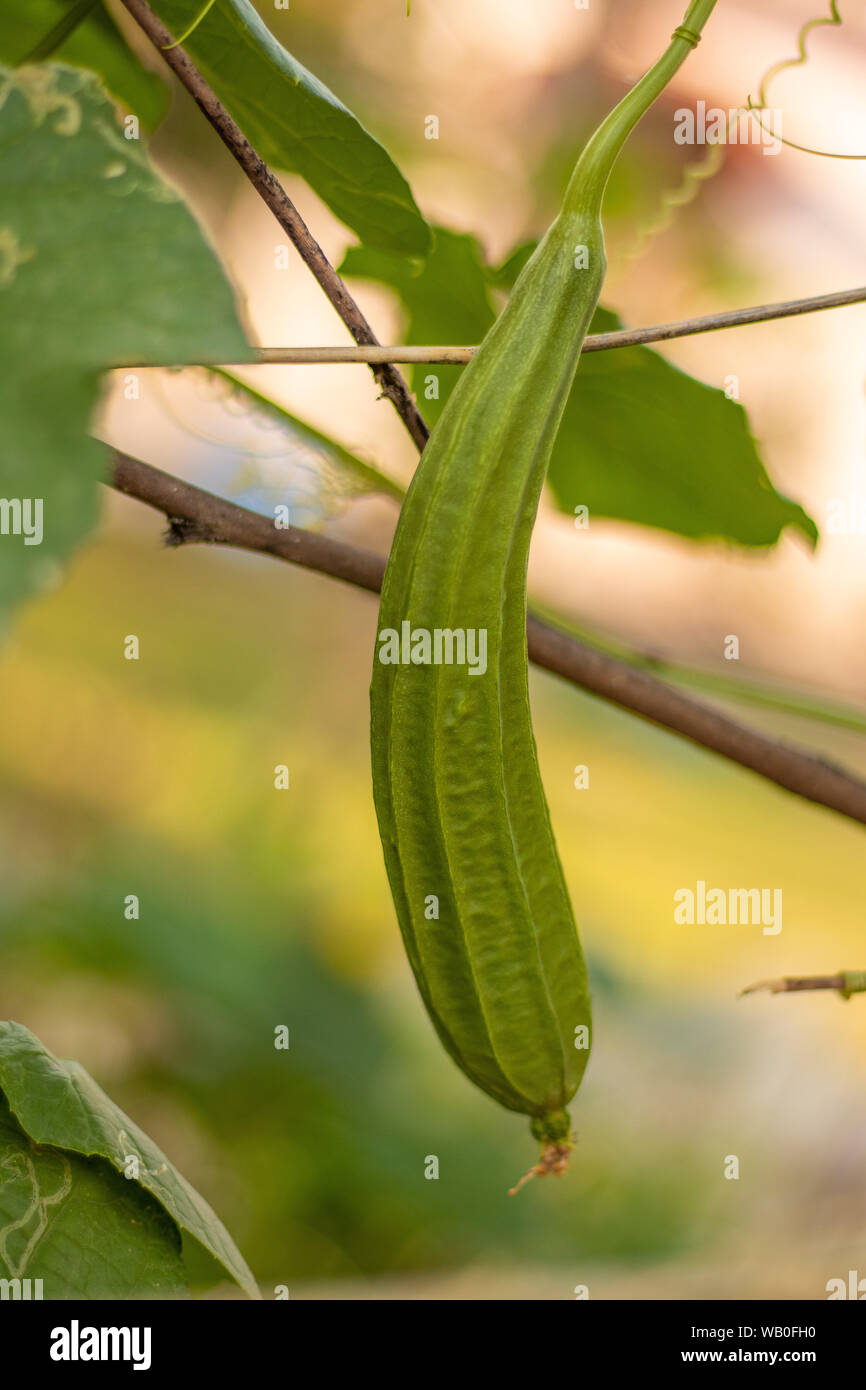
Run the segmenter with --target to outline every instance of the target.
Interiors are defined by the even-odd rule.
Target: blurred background
[[[408,971],[385,878],[370,791],[367,694],[377,615],[372,597],[263,557],[161,546],[162,520],[136,502],[105,493],[104,524],[53,592],[24,608],[0,657],[2,700],[0,1016],[20,1020],[58,1054],[78,1058],[216,1207],[268,1294],[281,1283],[296,1297],[569,1299],[580,1284],[595,1298],[824,1298],[828,1279],[866,1272],[866,998],[735,996],[757,977],[865,968],[861,829],[541,674],[532,674],[532,695],[542,774],[593,980],[596,1047],[573,1113],[579,1141],[568,1176],[504,1195],[534,1158],[527,1125],[474,1090],[438,1046]],[[866,517],[844,534],[827,534],[828,508],[839,498],[866,511],[863,306],[681,341],[664,347],[670,360],[717,386],[733,373],[774,484],[807,506],[823,533],[815,556],[789,533],[771,554],[689,543],[648,529],[594,520],[585,534],[544,503],[535,537],[530,594],[597,631],[703,670],[817,691],[862,706],[866,690]],[[294,0],[289,14],[260,6],[283,43],[353,109],[395,155],[429,218],[477,235],[494,263],[548,224],[584,136],[665,43],[683,3],[594,0],[416,0],[408,20],[401,0]],[[673,144],[673,110],[701,99],[724,108],[742,105],[770,64],[796,52],[796,32],[822,0],[720,0],[702,45],[628,146],[607,198],[610,275],[603,301],[633,325],[840,289],[863,281],[866,175],[863,163],[737,146],[665,232],[635,245],[698,152]],[[288,498],[294,519],[385,552],[397,514],[393,501],[354,497],[328,462],[202,372],[144,372],[139,401],[111,386],[97,433],[146,460],[262,510]],[[345,343],[347,335],[301,263],[275,268],[279,232],[189,101],[178,94],[152,148],[162,172],[184,189],[232,273],[253,341],[270,346]],[[866,151],[866,3],[849,0],[842,28],[816,31],[807,68],[786,72],[771,91],[790,139],[850,153]],[[363,366],[243,368],[246,379],[395,478],[410,478],[415,453]],[[672,895],[702,879],[710,885],[783,889],[783,930],[675,925]],[[866,771],[863,736],[731,704],[744,719]],[[288,189],[333,261],[352,239],[303,185],[289,176]],[[400,336],[400,309],[384,288],[352,286],[384,343]],[[740,636],[740,665],[722,659],[729,633]],[[123,660],[123,638],[139,635],[141,660]],[[290,790],[274,790],[274,765],[289,765]],[[288,1053],[272,1046],[277,1025],[291,1029]],[[140,920],[124,919],[127,894],[141,898]],[[427,115],[439,115],[439,141],[423,138]],[[589,789],[574,789],[575,766],[589,767]],[[439,1180],[424,1179],[427,1156],[439,1157]]]

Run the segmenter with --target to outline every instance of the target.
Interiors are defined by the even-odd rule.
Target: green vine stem
[[[632,131],[649,107],[664,90],[700,40],[701,34],[718,0],[692,0],[682,24],[674,30],[669,46],[657,61],[615,107],[592,135],[578,160],[567,190],[563,207],[565,213],[580,211],[593,194],[599,204],[613,163]]]

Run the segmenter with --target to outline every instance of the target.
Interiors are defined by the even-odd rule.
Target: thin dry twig
[[[866,824],[866,784],[845,770],[805,750],[765,736],[693,698],[530,615],[527,625],[528,651],[533,663],[604,699],[669,730],[756,773],[803,798],[825,806],[861,824]],[[237,505],[118,451],[113,456],[112,486],[165,514],[171,526],[169,539],[172,544],[209,543],[265,553],[342,580],[374,593],[380,591],[386,560],[377,553],[298,528],[277,529],[272,519]]]
[[[762,991],[773,993],[831,990],[838,992],[843,999],[847,1001],[855,994],[866,992],[866,972],[843,971],[833,975],[788,977],[759,981],[739,991],[739,997]]]
[[[584,354],[663,341],[762,322],[767,322],[866,302],[866,286],[824,295],[733,310],[659,325],[586,336],[582,350]],[[269,364],[366,363],[396,362],[415,364],[466,364],[477,351],[477,346],[443,346],[391,345],[372,347],[274,347],[254,349],[257,362]]]
[[[845,975],[841,972],[831,976],[791,977],[757,981],[739,991],[740,997],[757,992],[779,993],[784,992],[795,992],[811,990],[831,990],[842,991],[845,986]]]

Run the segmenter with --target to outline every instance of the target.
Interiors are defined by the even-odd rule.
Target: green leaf
[[[0,1093],[0,1278],[31,1280],[30,1297],[36,1296],[34,1280],[42,1280],[41,1297],[48,1299],[114,1299],[187,1298],[188,1288],[178,1228],[156,1201],[136,1183],[125,1180],[101,1159],[83,1157],[56,1147],[36,1145],[15,1120],[4,1096]]]
[[[813,545],[818,539],[818,529],[802,508],[774,489],[759,456],[743,406],[726,398],[724,391],[694,379],[645,346],[590,353],[583,357],[563,418],[547,479],[560,510],[571,514],[577,505],[586,505],[592,515],[636,522],[697,540],[725,540],[749,547],[772,546],[786,526],[796,526]],[[590,327],[593,333],[611,332],[623,326],[615,314],[599,308]]]
[[[4,1021],[0,1025],[0,1090],[19,1129],[34,1144],[62,1152],[50,1156],[56,1181],[40,1176],[38,1187],[50,1195],[65,1185],[65,1165],[81,1185],[88,1173],[104,1187],[110,1176],[106,1196],[136,1192],[140,1211],[149,1214],[144,1234],[152,1245],[160,1234],[166,1243],[166,1223],[159,1223],[151,1208],[156,1205],[176,1228],[197,1242],[253,1300],[261,1296],[251,1272],[218,1217],[150,1139],[111,1100],[79,1064],[54,1057],[23,1025]],[[71,1277],[81,1277],[125,1280],[131,1272],[123,1269],[127,1249],[122,1240],[102,1246],[100,1238],[87,1241],[87,1221],[74,1221],[74,1210],[65,1222],[65,1200],[46,1210],[46,1229],[42,1238],[54,1269],[63,1243],[78,1240]],[[22,1144],[9,1134],[8,1116],[5,1132],[0,1128],[0,1175],[11,1171],[20,1182]],[[81,1206],[87,1219],[95,1221],[99,1207],[88,1214],[86,1185],[73,1206]],[[0,1261],[10,1262],[9,1235],[0,1230]],[[0,1181],[0,1220],[16,1207],[3,1204],[4,1184]],[[135,1271],[139,1269],[141,1250],[129,1244]],[[164,1278],[172,1268],[165,1259]],[[98,1277],[97,1264],[108,1265]],[[20,1262],[20,1247],[11,1256]],[[36,1197],[36,1185],[31,1183],[32,1199]],[[171,1277],[178,1280],[177,1265]]]
[[[56,50],[59,59],[66,63],[87,68],[100,76],[109,92],[126,108],[124,113],[137,115],[142,126],[150,130],[162,119],[168,107],[168,89],[158,76],[146,70],[130,50],[102,3],[98,4]],[[0,11],[0,61],[16,67],[70,11],[70,0],[26,0],[25,4],[8,4]]]
[[[436,226],[432,251],[425,261],[415,261],[362,247],[349,248],[339,269],[342,275],[386,284],[397,292],[407,313],[405,340],[408,344],[478,345],[496,318],[488,287],[488,274],[481,246],[474,237]],[[412,383],[423,413],[434,424],[460,375],[463,367],[438,364],[420,364],[412,370]]]
[[[760,459],[743,407],[715,389],[684,373],[647,346],[588,353],[582,358],[553,452],[548,481],[556,506],[571,516],[578,505],[586,505],[591,515],[639,523],[698,540],[721,539],[748,547],[775,544],[785,526],[794,525],[814,544],[818,529],[800,506],[775,490]],[[510,288],[535,246],[522,241],[498,268],[488,267],[476,239],[436,228],[433,254],[423,263],[352,247],[339,270],[346,276],[380,281],[396,291],[407,313],[406,342],[413,344],[478,344],[495,318],[488,290]],[[434,423],[462,368],[427,364],[414,367],[413,385],[424,412]],[[613,313],[599,308],[590,329],[595,334],[622,326]],[[439,381],[439,400],[428,399],[425,384],[432,374]]]
[[[267,164],[299,173],[336,216],[367,245],[413,254],[425,254],[430,244],[430,229],[418,209],[408,184],[383,147],[333,93],[282,47],[248,0],[223,0],[209,11],[183,45]],[[201,12],[203,0],[156,0],[154,7],[175,35],[183,33]]]
[[[93,74],[59,65],[41,65],[12,70],[0,66],[0,320],[0,415],[4,429],[0,469],[0,624],[6,621],[13,603],[55,581],[60,564],[95,525],[98,503],[96,482],[105,472],[105,451],[85,435],[105,369],[120,364],[245,360],[249,355],[231,292],[216,259],[188,210],[151,170],[140,142],[124,140],[111,103]]]

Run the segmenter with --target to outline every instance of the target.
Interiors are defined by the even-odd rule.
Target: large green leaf
[[[249,0],[219,0],[183,43],[200,69],[262,157],[273,166],[298,172],[333,212],[367,244],[409,254],[425,254],[430,244],[430,229],[418,209],[408,184],[384,148],[323,83],[305,69],[273,36]],[[156,0],[154,7],[176,36],[183,34],[202,11],[202,0]]]
[[[105,452],[85,435],[104,369],[121,364],[245,360],[249,355],[229,285],[189,211],[151,169],[140,142],[123,138],[112,104],[92,73],[59,65],[37,65],[11,70],[0,65],[0,421],[3,429],[0,484],[0,626],[6,621],[13,602],[53,581],[60,565],[96,522],[97,482],[105,470]],[[42,538],[35,523],[37,506],[42,505]],[[31,506],[29,536],[22,507]]]
[[[559,508],[570,514],[578,504],[587,506],[590,513],[664,529],[696,540],[723,539],[754,548],[774,545],[787,525],[797,527],[814,545],[818,530],[803,508],[774,489],[758,453],[743,406],[727,398],[724,391],[696,380],[645,346],[585,354],[566,408],[547,478]],[[599,308],[590,327],[593,333],[611,332],[623,326],[615,314]]]
[[[75,1284],[120,1281],[121,1288],[148,1275],[144,1257],[148,1248],[158,1277],[176,1283],[181,1276],[178,1231],[183,1232],[206,1251],[253,1300],[261,1296],[251,1272],[218,1217],[150,1139],[111,1100],[78,1063],[57,1059],[28,1029],[11,1021],[0,1023],[0,1089],[15,1123],[0,1116],[0,1220],[15,1215],[29,1181],[31,1205],[42,1202],[45,1228],[41,1236],[42,1262],[55,1274],[64,1249],[69,1262],[68,1277]],[[117,1217],[127,1232],[125,1240],[102,1244],[111,1227],[99,1226],[100,1205],[121,1195],[132,1204]],[[26,1159],[27,1149],[16,1129],[35,1145],[51,1147],[38,1173],[31,1177]],[[10,1250],[10,1227],[0,1233],[0,1263],[21,1262],[20,1236]],[[12,1173],[15,1189],[5,1202],[2,1176]],[[143,1240],[130,1228],[138,1213],[144,1214]],[[68,1187],[70,1197],[49,1204],[45,1198]]]
[[[42,1280],[41,1296],[48,1299],[131,1299],[188,1297],[188,1288],[178,1228],[156,1201],[137,1184],[124,1179],[102,1159],[85,1157],[59,1148],[34,1144],[14,1118],[4,1097],[0,1092],[0,1279],[31,1280],[30,1297],[38,1296],[34,1280]]]
[[[153,128],[165,113],[168,103],[168,88],[157,76],[144,68],[128,47],[100,0],[56,50],[58,60],[92,70],[101,77],[106,87],[126,108],[125,113],[137,115],[143,127]],[[0,60],[14,66],[20,63],[72,8],[72,0],[26,0],[26,3],[4,5],[0,11]]]
[[[588,353],[582,359],[555,445],[548,477],[553,497],[561,510],[572,515],[576,506],[587,505],[590,515],[635,522],[694,539],[721,539],[747,546],[772,546],[788,524],[797,527],[813,543],[818,530],[802,508],[774,489],[761,461],[743,408],[717,390],[682,372],[649,347]],[[535,244],[522,242],[498,269],[487,266],[476,239],[436,228],[434,252],[422,263],[357,247],[349,250],[340,268],[343,275],[379,281],[396,290],[407,313],[406,342],[417,344],[478,344],[495,318],[488,290],[510,288]],[[412,383],[425,413],[435,422],[462,367],[416,365]],[[595,334],[622,326],[614,314],[599,308],[590,329]],[[428,398],[430,374],[439,381],[439,400]]]

